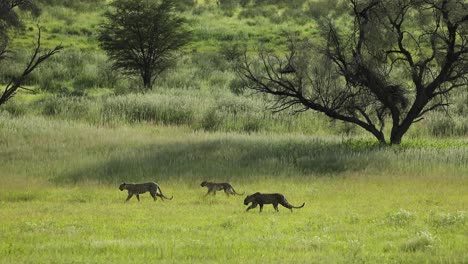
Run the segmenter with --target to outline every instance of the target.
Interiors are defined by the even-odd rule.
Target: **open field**
[[[81,123],[46,119],[42,117],[13,117],[3,114],[0,118],[0,263],[7,263],[119,263],[156,261],[166,263],[222,262],[237,263],[279,262],[300,263],[428,263],[466,263],[468,242],[467,214],[468,198],[468,145],[465,139],[419,141],[411,140],[399,147],[379,147],[364,139],[307,136],[296,134],[281,135],[195,132],[188,128],[141,125],[131,126],[98,127]],[[262,215],[256,210],[244,213],[243,196],[228,197],[220,193],[215,197],[202,197],[207,190],[198,186],[204,179],[216,181],[230,181],[239,192],[282,192],[294,206],[306,201],[306,206],[291,213],[283,207],[277,214],[271,206],[265,206]],[[142,195],[140,204],[134,199],[124,204],[126,194],[116,189],[121,181],[139,182],[148,180],[159,182],[165,195],[174,195],[173,201],[153,202],[148,194]]]
[[[193,34],[192,42],[181,50],[173,67],[160,75],[153,90],[142,93],[138,78],[125,76],[113,69],[105,52],[98,47],[97,35],[109,0],[36,0],[43,12],[38,19],[19,11],[25,23],[25,31],[11,31],[11,59],[0,65],[0,88],[21,72],[31,55],[37,34],[36,23],[43,27],[42,44],[45,49],[62,44],[64,49],[34,71],[25,84],[26,88],[0,108],[0,263],[326,263],[468,263],[468,90],[463,88],[451,94],[449,110],[429,113],[412,126],[399,146],[382,146],[360,129],[338,122],[332,122],[323,115],[308,111],[295,115],[289,112],[271,113],[272,98],[246,91],[235,69],[235,60],[244,45],[252,56],[259,47],[268,47],[279,53],[285,51],[285,32],[295,32],[314,41],[320,41],[320,16],[329,16],[339,26],[344,27],[337,2],[309,0],[279,1],[243,1],[187,0],[179,7]],[[232,197],[219,193],[214,197],[205,197],[206,189],[199,186],[203,180],[232,183],[237,191],[244,194],[282,192],[293,206],[306,203],[305,207],[292,212],[280,206],[278,213],[268,204],[260,215],[257,208],[245,213],[244,195]],[[139,203],[135,198],[124,204],[127,193],[117,190],[122,181],[129,182],[156,181],[166,196],[175,196],[171,201],[153,201],[149,194],[143,194]]]

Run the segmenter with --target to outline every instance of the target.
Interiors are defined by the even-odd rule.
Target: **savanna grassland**
[[[350,141],[340,138],[297,135],[218,133],[195,132],[187,128],[159,126],[122,126],[111,128],[33,117],[20,118],[2,115],[0,129],[2,158],[0,206],[1,230],[0,261],[4,263],[141,262],[151,261],[184,263],[203,262],[292,262],[296,263],[407,262],[462,263],[466,261],[467,230],[466,221],[468,158],[465,140],[435,140],[430,143],[413,141],[396,148],[382,148],[366,141]],[[262,215],[256,210],[244,213],[243,196],[227,197],[221,193],[213,197],[204,197],[206,190],[198,185],[204,179],[229,180],[239,192],[283,192],[292,204],[306,202],[306,206],[291,213],[283,207],[277,214],[271,206],[266,206]],[[126,194],[117,189],[121,180],[139,181],[158,180],[165,195],[174,195],[174,200],[153,202],[149,194],[143,195],[139,204],[134,198],[125,204]]]
[[[252,48],[259,42],[281,50],[281,34],[284,29],[298,30],[305,35],[315,36],[319,29],[311,17],[319,16],[321,6],[312,9],[306,0],[300,8],[277,4],[248,8],[237,6],[218,7],[214,2],[201,1],[194,7],[180,8],[189,21],[194,35],[194,41],[181,52],[176,65],[158,79],[153,91],[140,93],[137,79],[125,78],[112,70],[105,54],[97,45],[96,34],[107,1],[65,1],[43,0],[39,22],[44,28],[44,44],[52,46],[62,43],[66,48],[33,74],[27,86],[36,92],[22,92],[0,108],[0,263],[295,263],[468,263],[468,231],[467,221],[468,201],[468,96],[464,92],[455,94],[449,112],[436,112],[414,125],[400,146],[382,146],[360,130],[309,112],[293,115],[289,112],[271,113],[269,99],[242,90],[228,56],[234,42],[247,43]],[[202,180],[230,182],[239,193],[282,192],[293,206],[306,203],[304,208],[292,211],[280,206],[278,213],[268,204],[260,215],[257,208],[245,213],[244,195],[228,197],[222,193],[205,198],[206,188],[199,187]],[[2,82],[21,68],[35,34],[35,21],[26,15],[26,31],[18,32],[14,43],[17,61],[1,66]],[[124,203],[127,194],[117,189],[122,181],[133,182],[157,181],[166,196],[174,196],[173,200],[155,202],[148,193]]]

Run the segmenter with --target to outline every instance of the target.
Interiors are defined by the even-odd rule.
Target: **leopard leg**
[[[253,203],[245,210],[248,211],[252,209],[257,207],[257,204],[255,203]]]
[[[279,212],[278,205],[277,203],[274,203],[273,206],[276,212]]]
[[[164,203],[164,198],[163,200],[164,197],[162,195],[157,193],[156,196],[159,196],[162,202],[163,201]]]
[[[139,194],[136,194],[137,200],[140,201],[140,199]]]
[[[259,212],[261,213],[263,209],[263,206],[265,205],[261,204],[260,205],[260,211]]]
[[[133,195],[134,194],[128,194],[128,196],[125,202],[129,201],[130,199]]]

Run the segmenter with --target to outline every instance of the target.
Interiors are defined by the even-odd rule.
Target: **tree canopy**
[[[260,51],[258,60],[254,61],[246,57],[239,66],[239,72],[248,87],[256,91],[273,95],[276,101],[276,110],[281,111],[294,106],[299,107],[298,111],[313,110],[323,113],[331,118],[354,124],[368,131],[378,140],[383,143],[387,142],[385,125],[391,124],[389,142],[398,145],[412,124],[421,120],[425,114],[436,109],[446,107],[450,104],[449,93],[457,89],[467,88],[468,78],[468,3],[462,0],[349,0],[350,14],[343,17],[346,27],[337,27],[332,19],[322,23],[322,45],[312,43],[306,39],[289,38],[287,55],[282,57],[268,51]]]
[[[153,85],[155,78],[169,66],[173,60],[175,51],[188,43],[190,33],[186,28],[186,20],[176,14],[175,9],[176,6],[174,0],[116,0],[110,4],[111,10],[105,14],[107,21],[101,25],[101,30],[99,36],[100,45],[108,54],[110,58],[114,63],[114,68],[122,70],[128,74],[135,74],[141,76],[145,89],[151,89]]]

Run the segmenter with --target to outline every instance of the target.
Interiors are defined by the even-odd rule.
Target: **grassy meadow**
[[[315,39],[320,29],[316,20],[330,9],[331,1],[320,4],[313,0],[275,1],[251,1],[251,5],[229,4],[246,1],[222,1],[219,7],[214,0],[182,1],[180,11],[189,21],[194,40],[178,54],[175,66],[159,76],[153,90],[141,93],[139,80],[114,72],[105,53],[99,49],[96,37],[107,0],[37,0],[43,13],[37,20],[21,12],[26,30],[12,33],[12,61],[0,64],[0,84],[5,84],[24,67],[37,33],[36,22],[43,27],[43,48],[49,48],[62,43],[65,48],[32,73],[25,90],[0,107],[0,263],[384,263],[468,263],[468,92],[463,89],[453,94],[449,110],[431,113],[413,126],[399,146],[382,146],[359,129],[308,111],[294,115],[289,112],[271,113],[272,99],[245,91],[237,77],[231,56],[236,50],[236,44],[245,44],[252,54],[260,44],[278,51],[283,50],[284,31],[299,31],[302,35]],[[205,198],[206,188],[199,187],[202,180],[231,182],[237,192],[248,194],[282,192],[293,206],[306,203],[304,208],[292,211],[280,206],[278,213],[268,204],[260,215],[257,208],[245,213],[244,196],[227,197],[222,193]],[[175,196],[171,201],[153,201],[149,194],[141,194],[141,203],[134,198],[125,204],[127,193],[118,190],[119,183],[156,181],[166,196]]]
[[[319,137],[296,134],[211,132],[195,131],[187,127],[148,125],[123,125],[110,127],[32,116],[18,117],[2,113],[0,125],[0,183],[2,187],[0,194],[0,263],[138,263],[150,260],[166,263],[256,263],[261,262],[324,263],[463,263],[467,261],[468,230],[467,226],[468,148],[466,140],[408,140],[406,144],[396,147],[380,147],[367,138]],[[228,197],[219,192],[215,197],[204,197],[206,190],[198,185],[204,180],[230,181],[239,192],[282,192],[294,206],[306,201],[306,206],[293,212],[281,207],[278,214],[268,205],[260,215],[256,209],[246,212],[242,196]],[[126,193],[118,191],[118,185],[123,181],[150,181],[157,181],[165,194],[174,196],[173,201],[153,202],[149,194],[142,195],[139,204],[135,198],[124,204]]]

